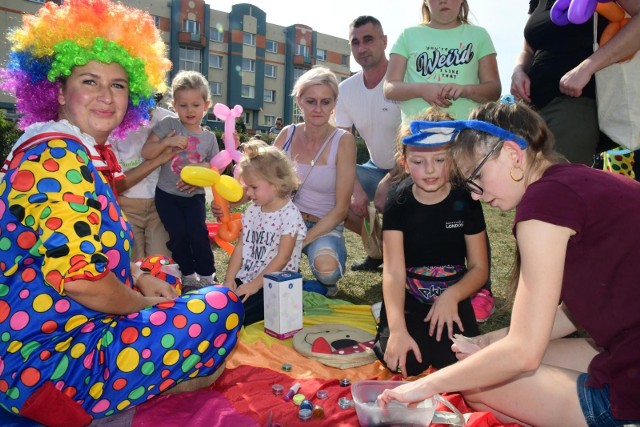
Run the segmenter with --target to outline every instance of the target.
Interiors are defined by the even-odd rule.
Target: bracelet
[[[149,272],[141,269],[137,272],[132,272],[133,284],[134,287],[138,287],[138,282],[143,275],[150,274]]]

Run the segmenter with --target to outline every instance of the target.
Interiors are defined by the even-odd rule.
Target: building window
[[[190,48],[186,47],[180,47],[179,62],[179,70],[197,71],[201,73],[201,62],[202,64],[201,51],[198,49]]]
[[[223,56],[214,54],[209,54],[209,67],[211,68],[222,69],[223,67]]]
[[[210,82],[210,87],[211,95],[214,96],[222,96],[222,83],[220,82]]]
[[[275,124],[275,116],[271,115],[265,115],[264,118],[264,122],[266,126],[274,126]]]
[[[349,56],[347,55],[342,55],[342,65],[344,66],[348,66],[349,64]]]
[[[183,31],[186,32],[199,35],[200,33],[200,23],[196,21],[190,20],[184,20],[183,23]]]
[[[301,68],[294,68],[294,73],[293,77],[294,79],[294,83],[304,74],[306,70]]]
[[[304,120],[302,111],[297,102],[293,104],[293,123],[302,123]]]
[[[266,40],[266,51],[272,53],[278,53],[278,42],[271,40]]]
[[[244,98],[255,98],[255,86],[247,85],[242,85],[241,92],[241,96]]]
[[[244,124],[247,126],[249,126],[251,121],[251,112],[247,111],[244,111],[242,115],[242,119]]]
[[[297,44],[299,45],[296,45],[296,55],[300,55],[306,57],[310,56],[309,55],[309,48],[307,47],[309,46]]]
[[[214,27],[210,27],[210,40],[214,42],[220,42],[220,43],[224,42],[224,32]]]
[[[250,59],[246,58],[242,58],[242,70],[244,71],[251,72],[255,72],[255,60]]]
[[[210,109],[208,114],[207,112],[207,121],[223,122],[213,113]]]
[[[325,49],[317,49],[316,54],[316,56],[317,60],[322,61],[326,61],[327,54]]]
[[[244,45],[255,46],[256,44],[256,35],[251,33],[244,32],[243,37],[243,43]]]
[[[155,27],[159,29],[160,27],[160,18],[161,17],[153,15],[155,16],[153,16],[154,22]]]
[[[264,90],[264,94],[263,101],[266,102],[270,103],[274,103],[276,99],[276,91],[274,90]]]
[[[265,77],[276,78],[277,78],[277,68],[275,65],[269,64],[265,64],[264,73]]]

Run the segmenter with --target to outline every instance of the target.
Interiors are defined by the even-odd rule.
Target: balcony
[[[316,62],[315,58],[311,57],[312,56],[298,55],[294,55],[293,57],[293,61],[294,65],[305,65],[309,67],[310,67],[314,66]]]
[[[207,41],[205,36],[200,33],[182,32],[178,32],[178,40],[181,45],[183,45],[198,48],[203,48],[207,46]]]

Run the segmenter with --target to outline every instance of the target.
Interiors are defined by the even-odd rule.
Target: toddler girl
[[[230,259],[224,284],[242,298],[245,308],[244,326],[264,319],[263,276],[267,273],[285,270],[290,271],[298,271],[302,248],[302,243],[306,235],[306,227],[298,209],[291,200],[291,193],[299,186],[299,180],[293,164],[283,151],[257,140],[252,140],[244,145],[244,156],[238,165],[240,169],[239,175],[245,186],[245,193],[250,201],[242,219],[242,233]]]
[[[205,193],[203,188],[191,186],[182,181],[179,174],[184,165],[197,165],[209,168],[209,161],[219,150],[215,134],[202,128],[201,123],[210,106],[210,92],[208,82],[202,74],[194,71],[180,71],[173,80],[172,85],[173,108],[179,117],[166,117],[155,126],[142,149],[142,155],[147,159],[153,159],[167,147],[174,147],[176,154],[172,160],[162,165],[155,193],[155,201],[159,216],[169,235],[168,247],[172,253],[172,257],[179,266],[183,276],[183,293],[213,284],[215,271],[214,259],[206,227]]]

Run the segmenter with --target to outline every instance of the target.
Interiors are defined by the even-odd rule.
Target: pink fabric
[[[174,426],[193,426],[222,427],[232,426],[237,427],[260,427],[259,423],[250,417],[238,412],[225,396],[219,392],[206,389],[193,392],[167,395],[155,398],[151,401],[138,407],[133,418],[132,427],[152,427],[173,425]]]

